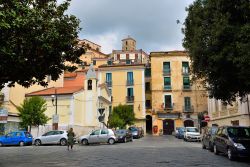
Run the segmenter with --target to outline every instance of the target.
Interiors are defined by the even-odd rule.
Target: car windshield
[[[198,129],[196,128],[187,128],[187,130],[185,131],[190,132],[198,132]]]
[[[138,131],[138,129],[134,127],[130,127],[129,130],[134,131]]]
[[[180,127],[179,129],[178,127],[178,131],[182,131],[181,132],[185,130],[185,128],[184,127]]]
[[[233,137],[242,138],[246,138],[250,139],[250,128],[248,127],[229,127],[228,130],[228,134],[229,136],[235,138]]]
[[[124,130],[116,130],[116,133],[119,134],[125,134],[127,132]]]

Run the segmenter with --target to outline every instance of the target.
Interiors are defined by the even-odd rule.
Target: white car
[[[201,141],[201,136],[199,131],[198,128],[194,127],[185,127],[184,134],[184,141]]]
[[[34,144],[37,146],[44,144],[59,144],[63,146],[67,145],[67,139],[68,139],[67,135],[67,131],[63,130],[52,130],[54,131],[50,131],[34,139]]]
[[[114,133],[111,129],[97,129],[99,130],[95,130],[90,133],[90,134],[82,136],[79,138],[78,142],[82,144],[83,145],[87,145],[91,143],[105,143],[114,144],[117,140],[117,139]]]

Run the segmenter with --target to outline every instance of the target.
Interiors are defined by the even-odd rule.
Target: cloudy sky
[[[117,50],[121,49],[121,40],[125,38],[129,35],[137,41],[137,49],[142,49],[148,53],[156,51],[183,50],[182,44],[182,40],[184,36],[181,32],[182,24],[186,17],[187,13],[184,7],[188,7],[194,0],[72,0],[68,13],[73,14],[81,20],[80,26],[82,30],[79,35],[79,39],[87,39],[96,43],[102,46],[102,52],[107,53],[111,53],[113,49]],[[176,20],[180,20],[180,24],[177,24]]]

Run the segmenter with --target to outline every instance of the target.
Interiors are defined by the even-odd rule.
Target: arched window
[[[88,90],[92,90],[92,80],[88,80]]]

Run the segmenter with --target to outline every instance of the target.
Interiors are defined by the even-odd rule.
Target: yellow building
[[[125,64],[119,63],[117,64],[111,63],[108,64],[99,66],[98,71],[98,79],[100,83],[106,83],[111,93],[112,97],[112,107],[117,106],[120,104],[124,104],[133,106],[133,109],[135,114],[136,120],[135,125],[141,127],[145,128],[145,80],[144,73],[145,65],[143,64]]]
[[[47,109],[45,113],[49,118],[53,118],[44,126],[40,126],[39,132],[37,132],[38,129],[33,130],[32,134],[36,135],[41,134],[49,130],[56,129],[67,130],[72,126],[77,135],[87,134],[87,133],[96,128],[102,127],[107,123],[110,110],[111,102],[110,103],[111,97],[109,91],[106,84],[99,84],[94,68],[91,65],[87,72],[86,77],[83,81],[81,77],[75,76],[75,81],[69,83],[71,84],[66,84],[62,87],[55,87],[33,92],[26,94],[26,97],[38,96],[42,97],[46,100],[47,104]],[[81,76],[81,73],[76,74]],[[73,80],[73,74],[71,78]]]
[[[198,127],[198,119],[197,114],[200,112],[207,111],[207,100],[206,91],[201,85],[196,82],[191,83],[190,66],[189,68],[190,62],[186,52],[182,51],[172,51],[168,52],[150,52],[151,64],[151,81],[152,103],[152,114],[147,116],[148,117],[152,116],[152,121],[153,131],[155,135],[164,134],[172,134],[176,127],[187,126],[194,126]]]
[[[78,44],[86,48],[86,50],[85,54],[81,55],[80,58],[83,62],[83,64],[79,66],[78,70],[83,69],[88,69],[88,68],[92,62],[95,68],[98,67],[98,66],[106,63],[108,59],[109,55],[105,54],[101,52],[101,46],[93,42],[86,39],[82,39],[84,40],[79,40]]]
[[[2,122],[0,122],[4,124],[4,131],[7,132],[20,128],[19,126],[20,120],[18,115],[18,111],[16,107],[21,105],[23,102],[25,98],[25,94],[43,89],[45,88],[39,85],[34,85],[28,88],[25,88],[17,84],[16,83],[14,87],[8,87],[7,85],[1,90],[3,97],[2,107],[7,111],[7,113],[8,117],[6,121]],[[51,80],[51,77],[46,77],[48,84],[47,88],[56,87],[62,87],[63,85],[63,75],[61,75],[59,79],[56,82]],[[0,131],[1,133],[5,133],[2,131],[2,132]]]

